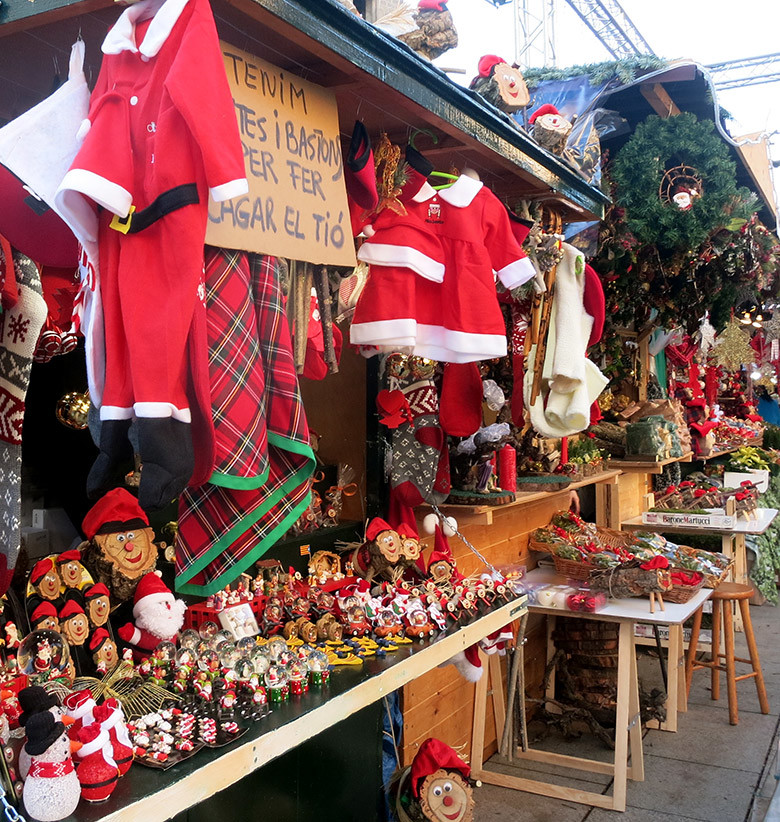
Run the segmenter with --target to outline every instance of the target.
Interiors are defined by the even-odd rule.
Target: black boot
[[[99,497],[113,488],[121,485],[125,474],[132,467],[133,449],[128,437],[128,433],[131,423],[130,419],[124,420],[105,420],[101,422],[100,429],[99,446],[100,452],[88,475],[87,482],[87,497],[94,499]]]
[[[181,422],[171,418],[137,418],[139,449],[142,465],[139,493],[139,504],[147,512],[159,510],[166,506],[183,491],[190,479],[194,468],[194,454],[190,424]]]

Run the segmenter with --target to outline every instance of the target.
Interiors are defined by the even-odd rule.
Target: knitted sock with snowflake
[[[18,252],[12,252],[8,243],[0,242],[0,270],[6,281],[14,279],[18,290],[18,302],[0,315],[0,596],[8,589],[13,573],[20,548],[21,510],[21,444],[25,401],[36,344],[47,315],[47,306],[44,299],[38,269],[30,259]]]

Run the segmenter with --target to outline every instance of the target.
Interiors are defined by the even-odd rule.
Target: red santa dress
[[[384,348],[411,347],[414,354],[445,362],[470,362],[506,355],[506,330],[496,294],[494,271],[506,288],[514,288],[533,278],[535,270],[513,235],[506,209],[490,190],[472,177],[462,176],[449,188],[437,192],[426,182],[406,205],[407,215],[399,216],[389,208],[381,212],[367,233],[372,234],[357,255],[371,266],[369,277],[355,312],[350,334],[352,344]]]
[[[105,326],[105,383],[100,410],[101,420],[126,421],[133,417],[192,421],[186,388],[188,375],[187,339],[192,326],[204,317],[203,254],[209,194],[216,202],[247,193],[242,147],[209,0],[143,0],[125,10],[102,44],[104,56],[87,119],[82,125],[83,144],[57,192],[56,202],[70,221],[88,223],[99,206],[99,278]],[[111,226],[114,215],[126,219],[130,213],[129,233]],[[141,229],[140,211],[147,217],[160,217]],[[141,453],[145,464],[156,460]]]

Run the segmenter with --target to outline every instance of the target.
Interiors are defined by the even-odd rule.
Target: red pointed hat
[[[115,488],[108,492],[92,507],[83,520],[82,530],[89,541],[97,534],[116,533],[128,527],[145,527],[149,526],[149,520],[135,497],[124,488]]]
[[[48,557],[39,561],[33,568],[30,575],[30,582],[34,585],[55,567],[54,559]]]
[[[412,763],[409,780],[413,795],[419,797],[419,785],[426,777],[440,769],[458,771],[464,778],[468,778],[470,771],[470,766],[463,761],[452,748],[437,738],[429,738],[423,742]]]
[[[30,616],[31,622],[35,624],[49,617],[57,617],[57,611],[53,604],[49,601],[45,601],[36,607]]]
[[[381,532],[394,530],[386,521],[378,517],[376,517],[369,522],[366,531],[366,539],[369,541],[373,541]]]
[[[63,700],[63,706],[66,710],[68,715],[72,715],[71,712],[90,703],[95,704],[94,698],[91,692],[87,689],[81,689],[83,690],[73,692],[67,695]]]
[[[98,651],[107,640],[111,640],[107,631],[102,627],[96,629],[90,639],[89,645],[90,651],[94,653]]]
[[[447,561],[450,565],[454,565],[454,562],[450,546],[440,526],[437,524],[435,529],[434,548],[430,556],[428,563],[428,567],[441,560]]]
[[[87,601],[103,596],[110,596],[110,593],[107,587],[102,583],[96,583],[84,592],[84,599]]]
[[[497,55],[489,54],[480,58],[478,64],[478,74],[483,77],[488,77],[492,75],[495,66],[502,63],[506,63],[505,59]]]
[[[79,614],[84,614],[84,610],[75,600],[71,599],[66,604],[59,613],[60,620],[64,620]]]
[[[72,561],[81,562],[81,553],[77,549],[73,549],[60,553],[56,558],[57,565],[66,563]]]
[[[554,105],[548,103],[541,106],[533,112],[529,119],[529,124],[533,124],[537,118],[549,114],[559,115],[560,113]]]
[[[166,600],[172,595],[170,590],[161,579],[157,572],[149,572],[142,577],[136,588],[134,599],[133,615],[136,619],[139,616],[141,603],[145,600],[147,605]]]

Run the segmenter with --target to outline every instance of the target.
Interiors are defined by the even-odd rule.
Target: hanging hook
[[[436,146],[440,140],[433,130],[425,128],[426,129],[417,129],[413,131],[409,139],[409,144],[413,149],[418,150],[416,144],[416,140],[418,136],[423,135],[430,137]]]

